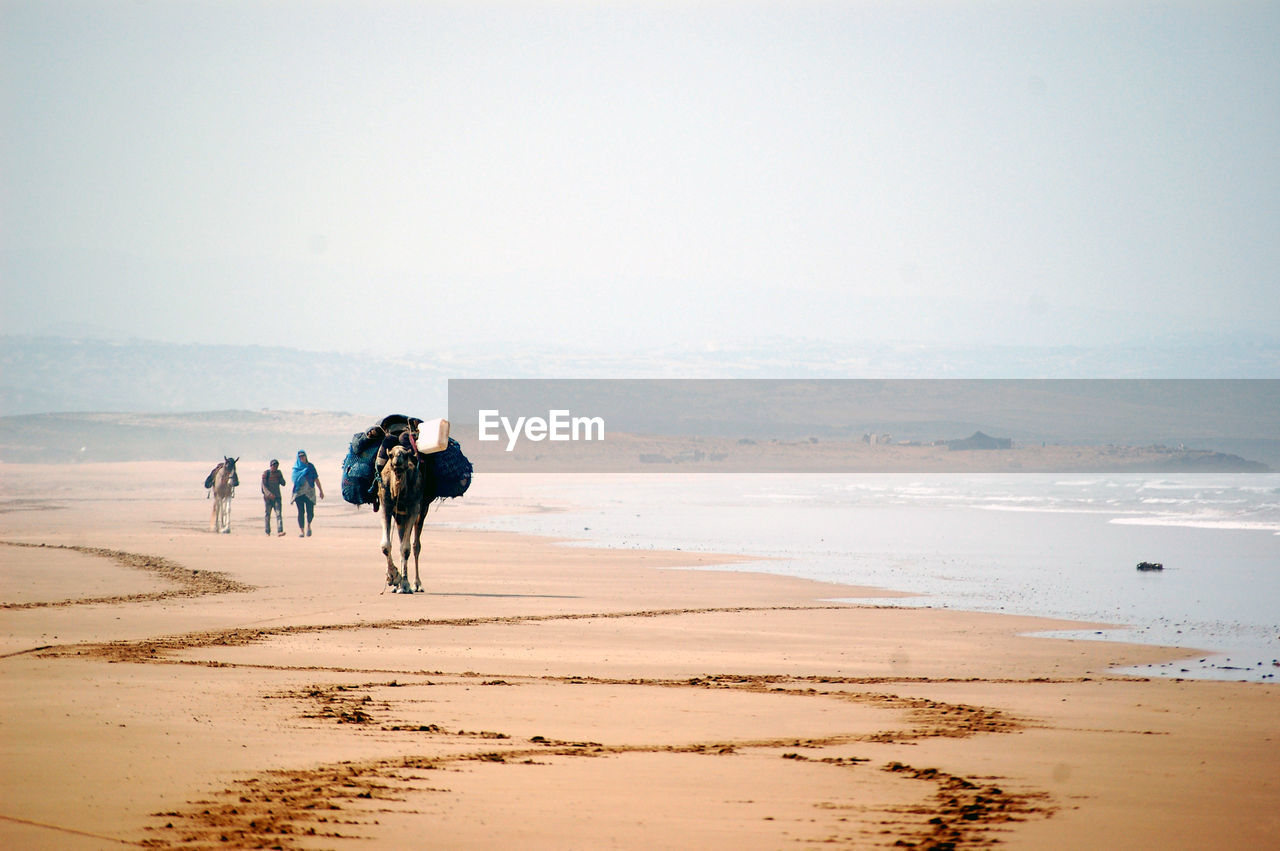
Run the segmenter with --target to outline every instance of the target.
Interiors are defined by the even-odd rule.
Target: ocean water
[[[1195,649],[1183,661],[1131,670],[1143,675],[1280,681],[1280,486],[1280,475],[806,475],[619,475],[607,477],[552,476],[536,481],[520,476],[520,488],[562,510],[489,518],[480,527],[563,537],[588,546],[740,553],[769,558],[731,567],[910,592],[922,596],[898,598],[893,604],[1047,616],[1118,625],[1115,629],[1057,633],[1077,637],[1171,645]],[[1163,562],[1163,572],[1137,572],[1139,561]]]

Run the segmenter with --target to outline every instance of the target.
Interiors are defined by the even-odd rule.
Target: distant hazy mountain
[[[72,338],[0,336],[0,457],[20,461],[47,450],[100,458],[105,446],[113,458],[163,457],[204,458],[248,448],[261,452],[279,452],[280,434],[300,439],[309,434],[329,452],[342,452],[351,434],[391,411],[430,417],[447,415],[449,378],[1280,378],[1280,344],[1230,342],[1182,347],[1092,349],[1009,347],[842,346],[797,340],[772,340],[749,346],[602,353],[547,346],[485,345],[467,353],[407,354],[399,358],[257,346],[229,346]],[[886,431],[901,439],[961,438],[977,430],[1025,441],[1161,443],[1234,453],[1280,468],[1280,415],[1271,396],[1242,408],[1219,387],[1203,398],[1214,411],[1214,428],[1194,428],[1200,418],[1173,417],[1153,398],[1141,403],[1122,397],[1096,400],[1111,415],[1106,428],[1082,429],[1079,419],[1063,431],[1053,422],[992,417],[992,405],[954,401],[928,418],[863,403],[856,421],[842,415],[796,420],[788,399],[767,396],[750,404],[753,413],[770,412],[751,434],[857,436],[864,430]],[[1224,419],[1228,407],[1253,414]],[[736,428],[750,419],[740,413],[731,416]],[[53,412],[79,412],[87,416],[42,416]]]
[[[364,431],[381,416],[317,411],[225,410],[220,411],[155,414],[119,413],[49,413],[0,417],[0,461],[56,463],[138,461],[142,460],[215,461],[226,455],[251,459],[256,466],[275,456],[289,469],[298,450],[305,450],[317,462],[342,458],[354,433]]]
[[[446,373],[436,365],[273,347],[182,345],[142,341],[119,342],[49,338],[0,338],[0,412],[6,415],[65,411],[162,412],[237,409],[319,409],[333,411],[368,411],[391,410],[444,411]]]
[[[444,411],[448,378],[1272,378],[1280,377],[1280,342],[1228,342],[1112,348],[936,347],[916,345],[842,345],[793,339],[768,340],[727,348],[694,347],[612,352],[577,350],[568,345],[477,345],[473,351],[398,356],[307,351],[283,347],[186,344],[80,338],[0,336],[0,415],[69,411],[115,411],[156,412],[270,408],[340,411]]]

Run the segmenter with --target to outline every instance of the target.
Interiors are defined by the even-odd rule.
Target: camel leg
[[[399,586],[400,578],[391,553],[391,541],[390,537],[391,519],[391,512],[384,493],[382,503],[382,524],[383,530],[381,542],[381,550],[387,560],[387,586]]]
[[[408,515],[404,520],[398,523],[398,530],[402,569],[400,580],[400,593],[413,593],[409,583],[408,572],[408,563],[411,541],[411,524],[416,519]]]
[[[219,500],[214,496],[211,512],[210,527],[210,532],[218,532],[219,506]]]
[[[425,505],[414,524],[413,537],[413,552],[415,572],[415,592],[423,592],[419,569],[419,560],[421,548],[421,533],[427,513]]]

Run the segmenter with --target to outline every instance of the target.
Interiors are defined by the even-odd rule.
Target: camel
[[[420,458],[414,449],[398,445],[391,448],[380,472],[380,497],[383,532],[380,547],[387,560],[387,585],[393,587],[393,593],[411,593],[423,591],[419,571],[420,538],[430,501],[430,474],[423,470]],[[391,532],[393,521],[396,527],[402,564],[398,570],[392,554],[392,537]],[[415,572],[415,587],[411,590],[408,578],[408,556],[412,547]]]
[[[236,472],[236,463],[238,459],[224,456],[224,460],[211,472],[206,484],[210,489],[213,500],[210,529],[215,532],[230,533],[230,502],[234,495],[234,490],[238,483],[238,476]]]

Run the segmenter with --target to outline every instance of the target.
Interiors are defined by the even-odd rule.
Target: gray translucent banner
[[[606,472],[1262,472],[1280,465],[1280,380],[816,380],[694,379],[486,380],[450,379],[448,414],[452,432],[479,471],[559,473]]]

